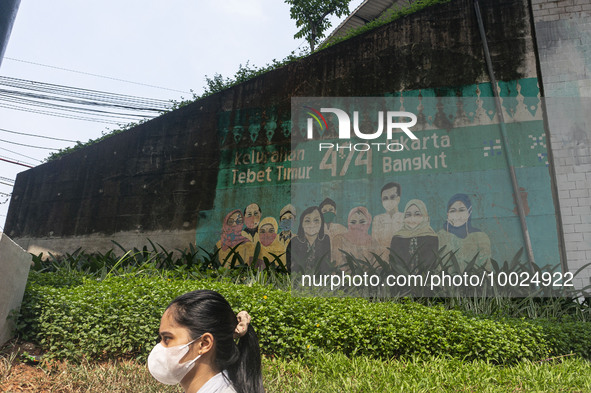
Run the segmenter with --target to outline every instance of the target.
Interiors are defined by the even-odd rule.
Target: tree
[[[321,38],[325,36],[325,31],[332,26],[327,18],[330,14],[340,17],[349,13],[348,6],[351,0],[283,0],[291,6],[290,13],[290,17],[296,21],[296,27],[301,28],[294,36],[294,38],[304,38],[308,41],[311,51],[314,51],[315,46]]]

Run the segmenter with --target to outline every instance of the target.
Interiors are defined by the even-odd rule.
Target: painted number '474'
[[[337,177],[337,171],[339,176],[345,176],[350,166],[354,156],[356,155],[354,162],[354,166],[365,166],[365,173],[369,175],[372,173],[372,167],[371,150],[365,151],[356,151],[352,150],[348,152],[346,158],[338,172],[339,163],[337,157],[337,153],[333,148],[329,148],[325,153],[319,165],[319,169],[324,170],[331,170],[331,177]]]

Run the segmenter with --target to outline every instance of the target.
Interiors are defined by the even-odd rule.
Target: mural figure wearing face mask
[[[218,256],[221,264],[229,265],[233,256],[229,254],[233,251],[243,258],[246,262],[252,254],[253,244],[250,239],[247,238],[242,235],[244,222],[241,210],[236,209],[229,212],[225,217],[222,224],[222,233],[220,239],[216,244],[216,246],[219,250]]]
[[[247,206],[244,210],[244,217],[245,227],[243,230],[242,235],[247,238],[254,242],[254,237],[258,230],[259,223],[262,217],[262,211],[258,204],[252,203]]]
[[[391,241],[390,249],[394,260],[404,262],[410,273],[419,267],[422,269],[432,269],[437,258],[438,244],[438,239],[437,235],[430,225],[430,221],[426,206],[423,202],[417,199],[413,199],[406,203],[404,215],[403,228],[395,234]]]
[[[404,213],[398,211],[398,206],[400,202],[401,188],[398,183],[391,182],[384,185],[381,191],[381,197],[382,205],[387,212],[374,217],[372,228],[372,236],[384,247],[389,247],[393,236],[397,232],[402,229],[403,225]]]
[[[297,235],[291,239],[287,249],[287,257],[288,269],[293,272],[306,274],[327,273],[330,271],[330,258],[331,242],[330,237],[325,234],[324,229],[324,218],[318,206],[312,206],[304,210],[300,217],[299,225]]]
[[[491,247],[489,236],[479,229],[472,226],[471,222],[472,210],[472,204],[467,194],[458,193],[451,197],[447,205],[447,220],[438,234],[441,248],[445,246],[444,252],[453,252],[458,262],[461,270],[464,267],[476,256],[476,266],[482,267],[490,270]]]
[[[372,263],[376,262],[373,253],[381,256],[385,250],[376,240],[369,235],[369,229],[372,221],[372,217],[368,210],[363,206],[359,206],[352,209],[348,216],[348,229],[345,233],[335,236],[332,247],[332,256],[338,266],[346,266],[346,257],[344,252],[348,253],[359,259],[368,260]]]
[[[336,222],[337,215],[336,204],[332,199],[327,198],[320,203],[319,207],[324,219],[324,231],[329,237],[334,238],[335,236],[346,232],[347,230],[344,226]]]
[[[261,244],[261,249],[257,266],[260,268],[265,268],[264,260],[265,256],[272,264],[276,259],[272,254],[277,255],[285,267],[286,259],[285,253],[286,249],[285,244],[279,240],[277,223],[275,219],[271,217],[266,217],[259,223],[258,232],[255,236],[255,245],[257,241]]]
[[[295,235],[292,231],[293,223],[296,218],[296,210],[294,206],[289,204],[282,208],[280,212],[279,223],[279,240],[285,245],[287,245],[291,239]]]

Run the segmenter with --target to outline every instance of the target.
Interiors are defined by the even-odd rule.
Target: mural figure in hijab
[[[232,249],[237,246],[239,246],[233,250],[239,254],[247,264],[252,256],[253,248],[253,243],[247,238],[242,235],[242,231],[244,222],[241,210],[236,209],[229,212],[225,217],[222,224],[222,233],[220,239],[216,244],[216,246],[219,250],[218,256],[221,264],[225,262],[228,266],[233,256],[229,256]]]
[[[262,211],[258,204],[252,203],[247,206],[244,210],[244,221],[246,226],[243,230],[242,235],[250,240],[254,242],[254,237],[258,230],[259,223],[262,215]]]
[[[326,234],[332,238],[338,235],[346,232],[347,230],[344,226],[336,222],[337,212],[337,207],[335,201],[329,198],[327,198],[320,203],[319,207],[324,219],[325,224],[324,229],[325,234]]]
[[[257,266],[261,268],[265,268],[264,260],[265,256],[269,262],[276,264],[276,259],[272,254],[279,256],[279,258],[285,267],[286,255],[285,257],[286,248],[284,243],[280,241],[278,233],[278,226],[276,220],[271,217],[265,217],[260,223],[258,227],[258,231],[255,237],[255,245],[258,241],[261,245],[261,249]]]
[[[377,263],[372,252],[380,256],[384,255],[385,250],[374,238],[369,235],[369,229],[372,221],[372,217],[366,207],[359,206],[352,209],[348,216],[348,230],[344,233],[337,235],[333,238],[332,251],[332,259],[336,262],[337,266],[346,266],[346,256],[344,252],[348,253],[358,259],[367,260],[377,267]]]
[[[467,194],[458,193],[452,196],[447,205],[447,220],[438,234],[440,247],[445,247],[444,252],[453,252],[460,266],[464,266],[470,262],[476,257],[476,265],[490,270],[491,246],[489,236],[479,229],[472,226],[471,222],[472,210],[472,204]]]
[[[293,223],[296,218],[296,209],[292,204],[288,204],[281,209],[279,219],[279,240],[286,246],[289,242],[295,235],[292,231]]]
[[[320,273],[324,274],[330,272],[331,242],[330,237],[324,233],[325,226],[324,219],[319,207],[313,206],[304,210],[300,217],[299,225],[297,235],[291,239],[287,249],[287,256],[288,270],[297,273],[311,274]]]
[[[401,259],[406,265],[411,272],[419,267],[426,269],[431,269],[437,259],[438,243],[438,236],[430,225],[430,221],[426,205],[420,200],[416,199],[412,199],[405,205],[404,215],[403,228],[394,235],[391,241],[390,249],[391,254],[396,261]]]
[[[381,197],[382,205],[387,212],[376,216],[375,215],[372,226],[372,236],[384,247],[389,247],[393,236],[397,232],[402,229],[403,225],[404,213],[398,211],[398,206],[400,202],[401,188],[399,184],[394,182],[390,182],[383,186],[381,192]]]

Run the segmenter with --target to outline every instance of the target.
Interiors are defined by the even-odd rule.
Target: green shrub
[[[539,360],[552,356],[574,352],[589,358],[591,342],[583,337],[589,337],[589,324],[580,322],[556,323],[510,319],[496,320],[471,317],[457,311],[425,306],[413,302],[395,303],[389,302],[373,303],[365,299],[295,297],[288,292],[257,285],[248,286],[208,280],[186,280],[127,276],[111,277],[102,281],[85,278],[82,283],[73,280],[69,286],[53,287],[45,284],[52,281],[44,277],[45,273],[34,275],[27,289],[18,325],[20,334],[24,339],[36,341],[53,357],[76,359],[98,359],[118,357],[145,358],[156,341],[160,317],[166,306],[174,297],[191,290],[208,288],[221,292],[237,311],[249,310],[258,333],[263,352],[269,355],[291,358],[326,350],[352,355],[359,354],[382,358],[395,358],[413,356],[449,356],[461,359],[481,359],[496,363],[512,363],[522,359]]]
[[[34,270],[30,270],[28,278],[28,281],[36,286],[46,286],[59,288],[62,287],[68,287],[80,285],[84,283],[89,278],[88,275],[81,272],[75,271],[58,270],[50,274],[42,273]]]
[[[535,322],[543,329],[546,338],[549,344],[549,355],[551,356],[574,353],[578,354],[587,359],[591,359],[591,323],[571,322],[562,322],[558,323],[553,321],[543,320],[539,320]]]

